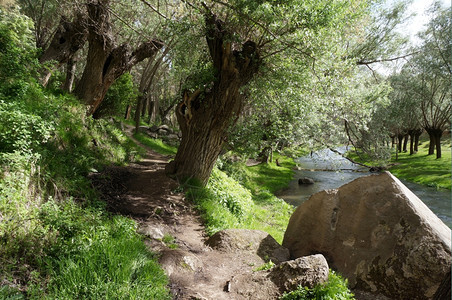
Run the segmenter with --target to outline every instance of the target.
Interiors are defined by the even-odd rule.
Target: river
[[[317,192],[327,189],[335,189],[357,178],[372,174],[366,169],[352,163],[341,156],[327,149],[315,152],[310,155],[297,159],[298,170],[296,170],[293,180],[289,183],[289,187],[277,193],[278,197],[295,206],[299,205],[305,201],[312,195]],[[451,197],[451,192],[448,190],[439,190],[414,183],[401,180],[404,184],[426,204],[445,224],[452,228]],[[314,180],[316,184],[306,185],[299,185],[297,179],[301,177],[308,177]],[[345,151],[345,147],[338,150]]]

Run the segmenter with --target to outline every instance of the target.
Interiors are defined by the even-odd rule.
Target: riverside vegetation
[[[157,262],[157,257],[147,250],[142,237],[136,233],[136,223],[128,218],[107,212],[105,203],[100,201],[87,176],[111,164],[123,164],[138,159],[143,150],[136,146],[119,128],[117,122],[86,118],[86,107],[72,96],[61,91],[58,82],[50,82],[45,89],[36,80],[40,67],[31,36],[31,25],[28,19],[16,11],[2,12],[0,23],[0,150],[0,299],[170,299],[167,279]],[[238,163],[230,163],[225,160],[219,160],[207,187],[186,186],[189,198],[196,203],[204,218],[207,232],[211,234],[219,230],[229,228],[247,228],[267,231],[280,242],[293,208],[271,194],[286,185],[292,174],[293,161],[280,157],[281,167],[272,164],[247,167]],[[313,299],[304,290],[300,287],[298,299]],[[153,144],[170,152],[174,151],[161,143],[148,140],[148,144]],[[331,281],[332,285],[346,288],[345,280]],[[317,289],[332,290],[329,284]]]

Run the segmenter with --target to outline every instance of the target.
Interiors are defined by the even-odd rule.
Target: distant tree
[[[451,77],[452,75],[450,62],[451,44],[450,34],[451,30],[450,8],[446,8],[442,7],[440,2],[435,2],[430,9],[430,13],[432,17],[425,31],[421,32],[419,36],[423,39],[423,43],[420,48],[420,52],[410,60],[410,68],[414,75],[412,78],[413,85],[413,89],[420,101],[420,105],[422,113],[422,123],[430,138],[429,155],[433,154],[436,147],[436,157],[441,159],[441,138],[445,129],[450,127],[451,117]]]

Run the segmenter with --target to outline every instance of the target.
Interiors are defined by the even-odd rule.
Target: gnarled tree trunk
[[[88,115],[92,115],[100,104],[109,88],[119,76],[127,72],[137,63],[155,54],[163,45],[160,41],[153,40],[143,43],[136,49],[132,51],[127,43],[120,46],[116,46],[111,27],[109,8],[109,0],[92,0],[87,3],[88,17],[87,25],[89,46],[86,66],[81,78],[76,87],[74,93],[89,106]]]
[[[206,38],[213,64],[218,73],[210,91],[196,91],[192,93],[184,90],[183,101],[178,104],[176,111],[177,118],[182,134],[182,139],[175,158],[167,167],[167,174],[180,180],[194,179],[205,185],[209,178],[213,167],[221,151],[226,138],[229,127],[235,123],[243,106],[243,98],[238,90],[249,81],[257,71],[260,63],[260,59],[254,42],[248,41],[243,44],[240,51],[232,49],[232,44],[228,40],[230,33],[225,30],[223,22],[209,11],[206,15],[206,23],[207,27]]]
[[[76,53],[81,49],[86,42],[88,32],[86,26],[86,16],[80,13],[79,13],[73,22],[69,21],[64,15],[61,19],[60,23],[52,39],[48,48],[43,53],[39,60],[41,64],[53,60],[57,62],[57,68],[71,61]],[[46,86],[51,75],[53,69],[44,69],[42,72],[42,76],[41,83]]]

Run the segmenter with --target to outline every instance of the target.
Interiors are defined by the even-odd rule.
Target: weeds
[[[279,300],[316,300],[320,299],[325,300],[354,300],[354,295],[347,289],[347,280],[342,278],[339,274],[331,270],[330,270],[328,282],[322,285],[319,285],[311,289],[304,287],[300,286],[295,290],[284,294]]]

